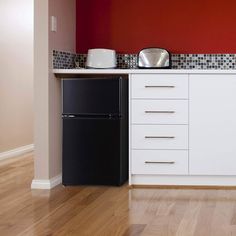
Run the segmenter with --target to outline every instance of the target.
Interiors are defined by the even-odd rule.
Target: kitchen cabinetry
[[[157,74],[133,74],[132,77],[132,83],[131,87],[132,95],[131,99],[187,99],[188,97],[188,75],[186,74],[161,74],[155,73]]]
[[[131,91],[130,98],[131,111],[130,116],[130,148],[131,180],[138,175],[165,175],[183,175],[188,174],[188,75],[184,74],[153,74],[151,75],[143,74],[132,75],[130,82]]]
[[[92,74],[129,74],[129,185],[189,185],[236,186],[236,70],[56,70],[56,73],[61,73],[63,77],[70,76],[75,73]]]
[[[189,80],[189,131],[189,175],[236,175],[236,75],[190,75]]]
[[[130,76],[130,184],[141,185],[236,185],[236,75],[228,74],[139,74],[134,74]]]

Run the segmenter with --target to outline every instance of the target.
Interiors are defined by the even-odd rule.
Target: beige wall
[[[50,48],[53,49],[74,52],[76,51],[76,0],[49,0],[49,15],[52,16],[56,16],[57,18],[57,28],[58,28],[57,32],[50,32]]]
[[[49,97],[49,87],[48,83],[49,73],[49,56],[48,49],[49,51],[48,42],[48,0],[35,0],[34,3],[34,134],[35,156],[35,179],[48,179],[49,177],[49,121],[48,123],[49,117],[48,113],[49,109],[49,105],[48,103]]]
[[[23,0],[19,1],[13,0],[0,0],[0,69],[1,73],[0,78],[0,153],[6,151],[22,146],[34,143],[33,142],[33,0]]]
[[[54,49],[63,51],[76,52],[76,0],[49,0],[49,21],[51,16],[57,16],[57,32],[49,32],[49,48],[50,58],[52,58],[52,50]],[[61,146],[62,148],[61,136],[62,138],[61,121],[61,87],[60,85],[61,81],[56,78],[52,72],[52,63],[50,64],[49,87],[49,118],[49,146],[49,177],[51,178],[60,174],[61,174],[62,151]]]
[[[35,68],[34,75],[35,85],[35,179],[49,179],[58,175],[61,174],[61,97],[60,80],[55,78],[52,72],[52,49],[75,52],[76,38],[75,32],[76,20],[76,0],[35,0],[35,63],[34,61]],[[50,16],[57,16],[58,28],[57,32],[50,32]]]

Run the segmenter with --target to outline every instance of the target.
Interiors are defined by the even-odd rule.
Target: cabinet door
[[[236,75],[220,74],[222,75],[190,75],[189,84],[190,88],[189,93],[190,98],[189,103],[189,146],[190,150],[189,157],[189,171],[191,175],[236,175]]]

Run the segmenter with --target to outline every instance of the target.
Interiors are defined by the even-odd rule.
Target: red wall
[[[102,47],[115,49],[119,52],[128,53],[137,53],[141,48],[153,46],[167,48],[173,53],[236,53],[236,0],[77,0],[77,52],[84,53],[90,48],[97,48]]]

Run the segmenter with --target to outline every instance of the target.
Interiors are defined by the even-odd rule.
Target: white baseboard
[[[34,150],[34,145],[32,144],[24,146],[14,149],[4,152],[0,153],[0,161],[3,160],[10,158],[16,157],[21,155],[25,154]]]
[[[62,175],[57,175],[59,176],[56,176],[50,179],[35,179],[33,180],[31,185],[31,189],[51,189],[58,185],[62,183]]]

